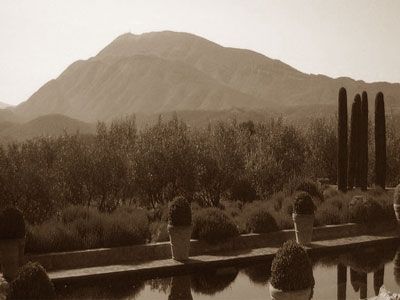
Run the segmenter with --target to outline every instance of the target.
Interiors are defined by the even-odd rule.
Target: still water
[[[176,300],[193,299],[204,300],[209,299],[244,300],[270,299],[268,287],[271,260],[253,265],[220,269],[211,269],[196,273],[166,278],[161,278],[144,281],[120,280],[116,282],[104,282],[85,286],[64,288],[58,291],[59,299],[123,299],[154,300],[163,299]],[[375,296],[382,285],[392,292],[400,292],[400,247],[391,245],[372,248],[360,249],[345,253],[337,253],[323,257],[312,257],[313,267],[313,272],[315,280],[313,299],[339,299],[343,300],[360,299]]]

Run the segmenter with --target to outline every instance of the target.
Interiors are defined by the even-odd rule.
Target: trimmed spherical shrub
[[[311,195],[309,196],[315,197],[321,200],[325,199],[324,198],[319,186],[318,187],[318,183],[316,183],[310,180],[304,180],[297,185],[296,190],[298,192],[306,192]]]
[[[39,263],[35,262],[29,262],[20,269],[18,274],[16,278],[11,282],[9,291],[7,299],[11,300],[18,299],[55,299],[55,294],[54,287],[47,274],[45,270]]]
[[[184,197],[180,196],[175,198],[174,198],[171,202],[169,206],[168,218],[168,222],[170,225],[177,226],[187,226],[191,225],[192,221],[192,216],[190,204]]]
[[[300,192],[296,194],[293,206],[293,213],[298,214],[314,214],[316,208],[309,193],[305,192]]]
[[[238,235],[239,232],[237,227],[230,216],[229,216],[223,211],[217,208],[206,208],[199,211],[195,213],[193,221],[193,230],[192,237],[196,239],[203,240],[211,244],[225,241],[230,238]]]
[[[369,198],[359,197],[354,197],[349,204],[349,213],[350,221],[356,223],[374,223],[385,220],[386,216],[382,206],[375,200]]]
[[[253,209],[249,214],[247,218],[246,225],[246,231],[248,232],[259,233],[266,233],[276,231],[279,229],[275,220],[266,208],[262,208],[258,209]]]
[[[397,185],[395,189],[393,203],[396,204],[400,204],[400,184],[398,185]]]
[[[0,214],[0,239],[8,239],[25,238],[25,223],[23,215],[21,211],[14,207],[10,207],[3,210]]]
[[[284,243],[283,246],[279,249],[272,262],[271,271],[271,279],[270,283],[277,289],[284,291],[292,291],[303,290],[314,286],[315,283],[312,270],[312,265],[306,251],[294,241],[291,240]]]

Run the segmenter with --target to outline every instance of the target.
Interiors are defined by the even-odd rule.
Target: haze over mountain
[[[28,122],[22,124],[10,122],[0,122],[0,142],[21,141],[40,136],[58,136],[65,133],[72,134],[78,133],[83,134],[91,134],[95,132],[96,125],[87,123],[61,115],[54,114],[52,115],[48,115],[42,116]]]
[[[342,86],[346,87],[350,100],[356,92],[368,91],[370,98],[370,103],[377,92],[381,90],[385,95],[387,106],[395,111],[400,107],[396,100],[400,98],[400,84],[378,83],[367,83],[346,78],[333,79],[322,75],[313,75],[305,74],[279,61],[249,50],[224,47],[192,34],[165,31],[136,35],[128,33],[118,37],[94,57],[73,63],[56,79],[50,81],[43,86],[26,101],[13,109],[16,116],[28,120],[47,114],[61,114],[84,121],[110,120],[117,117],[133,113],[154,114],[173,111],[222,111],[234,109],[259,110],[270,112],[292,111],[298,108],[332,106],[336,104],[338,89]]]

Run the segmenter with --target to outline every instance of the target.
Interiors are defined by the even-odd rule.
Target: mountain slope
[[[400,84],[392,84],[383,82],[373,83],[367,83],[343,77],[335,79],[322,75],[312,75],[303,73],[280,61],[271,59],[261,54],[248,50],[223,47],[200,37],[186,33],[167,31],[163,32],[153,32],[140,35],[126,34],[120,36],[101,51],[95,58],[101,60],[119,57],[126,57],[144,53],[156,55],[166,59],[182,61],[195,67],[219,81],[245,93],[261,99],[266,107],[272,104],[287,106],[318,104],[332,104],[336,101],[338,89],[343,85],[348,89],[350,97],[357,92],[368,90],[373,96],[380,90],[384,91],[388,102],[397,106],[395,99],[400,99]]]
[[[243,105],[244,102],[248,108],[259,108],[263,106],[260,100],[219,83],[202,72],[186,64],[176,61],[170,61],[154,56],[135,55],[130,57],[109,61],[92,59],[87,61],[80,61],[73,64],[55,80],[50,81],[45,85],[28,100],[20,105],[15,109],[16,113],[26,117],[42,115],[52,113],[60,113],[86,121],[108,120],[124,114],[137,113],[156,113],[177,110],[221,110]]]
[[[14,108],[15,114],[29,120],[45,114],[61,114],[91,122],[98,120],[109,120],[119,116],[134,113],[155,114],[172,111],[219,111],[237,108],[242,109],[276,111],[299,110],[304,111],[304,107],[336,105],[338,88],[345,86],[351,99],[356,92],[366,90],[372,98],[380,90],[384,92],[388,109],[395,111],[399,110],[400,84],[378,83],[367,83],[346,78],[333,79],[326,76],[305,74],[279,61],[249,50],[224,47],[192,34],[165,31],[148,33],[140,35],[125,34],[117,38],[94,57],[84,61],[78,61],[69,66],[57,79],[49,81],[25,102]]]

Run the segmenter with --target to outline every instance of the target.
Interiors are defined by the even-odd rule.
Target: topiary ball
[[[21,211],[14,207],[10,207],[3,210],[0,214],[0,239],[15,239],[24,238],[26,232],[25,223],[23,215]]]
[[[239,235],[239,231],[237,227],[232,218],[220,209],[216,208],[205,208],[207,209],[202,209],[196,212],[194,216],[192,237],[196,239],[205,241],[210,244],[214,244],[225,241],[235,236]]]
[[[375,200],[369,198],[363,197],[358,197],[356,196],[350,201],[349,206],[349,212],[350,222],[367,224],[372,223],[376,223],[385,220],[385,213],[382,206]]]
[[[54,287],[47,274],[45,270],[39,263],[35,262],[29,262],[20,269],[18,274],[16,278],[11,282],[9,292],[7,298],[9,300],[20,299],[24,299],[28,300],[33,299],[55,299],[55,292]]]
[[[314,286],[315,282],[313,276],[312,265],[306,251],[294,241],[291,240],[284,243],[282,247],[279,249],[272,262],[271,271],[271,280],[270,282],[274,288],[284,291],[294,291],[303,290]]]
[[[170,203],[169,205],[168,220],[169,225],[178,226],[187,226],[191,225],[192,221],[192,214],[190,204],[184,197],[180,196],[179,197],[175,197]]]
[[[263,208],[259,209],[256,209],[251,211],[248,216],[246,223],[246,229],[248,232],[259,233],[264,233],[273,232],[278,230],[278,228],[277,224],[275,220],[272,216],[267,209]]]
[[[309,215],[310,214],[314,214],[316,208],[309,193],[305,192],[300,192],[298,193],[297,193],[294,200],[293,209],[293,213],[298,214],[305,214]]]
[[[320,189],[319,185],[315,182],[310,180],[304,180],[297,185],[296,190],[298,192],[307,192],[311,197],[315,197],[321,200],[321,201],[325,199],[324,198],[323,194]]]

